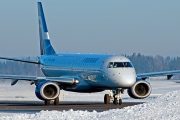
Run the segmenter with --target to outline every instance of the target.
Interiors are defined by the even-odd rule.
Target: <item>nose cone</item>
[[[133,74],[129,74],[121,76],[121,80],[119,81],[119,85],[122,87],[131,87],[133,84],[134,86],[134,84],[136,81],[136,76]]]

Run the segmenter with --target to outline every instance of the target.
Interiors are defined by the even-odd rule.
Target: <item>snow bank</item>
[[[163,119],[161,120],[168,119],[180,119],[180,90],[176,91],[170,92],[153,100],[143,104],[135,105],[137,106],[126,107],[122,109],[115,109],[107,111],[102,112],[98,112],[94,111],[93,112],[83,111],[75,111],[71,110],[67,111],[42,111],[38,113],[34,114],[14,114],[11,116],[1,116],[0,119],[2,120],[9,119],[28,120],[26,119],[37,120],[56,120],[58,119],[65,120],[108,120],[110,119],[117,120],[121,119],[126,120],[133,119],[131,120],[135,120],[144,119],[142,120],[149,119]]]

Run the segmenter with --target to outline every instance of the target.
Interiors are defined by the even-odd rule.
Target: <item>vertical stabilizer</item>
[[[50,42],[50,39],[47,27],[45,18],[42,5],[41,2],[39,2],[37,3],[38,7],[38,13],[39,25],[39,29],[40,43],[40,47],[41,55],[50,55],[55,54],[55,52]]]

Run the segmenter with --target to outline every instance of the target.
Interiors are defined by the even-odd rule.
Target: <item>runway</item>
[[[52,105],[46,106],[45,107],[44,102],[40,101],[0,101],[0,112],[16,112],[25,113],[33,113],[38,112],[42,110],[47,110],[51,111],[54,110],[61,111],[65,110],[66,111],[71,109],[76,110],[80,110],[84,111],[86,110],[90,112],[94,111],[100,112],[105,111],[111,109],[120,109],[124,107],[136,105],[142,103],[134,103],[128,102],[124,103],[121,105],[116,105],[112,104],[112,103],[107,105],[102,102],[85,102],[77,101],[79,102],[69,101],[63,101],[57,106]]]

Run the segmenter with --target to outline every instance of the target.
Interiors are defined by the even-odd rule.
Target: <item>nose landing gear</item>
[[[109,104],[110,102],[111,99],[113,102],[113,104],[118,105],[118,104],[121,105],[122,104],[122,100],[120,94],[124,92],[124,90],[122,89],[118,89],[114,90],[110,90],[110,93],[109,94],[105,94],[104,99],[104,104]]]

